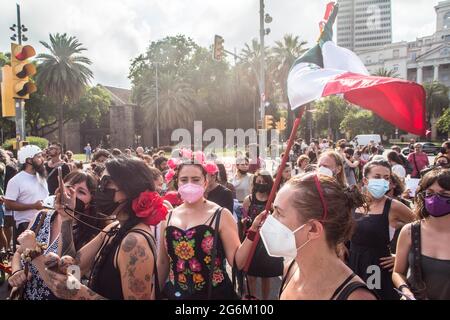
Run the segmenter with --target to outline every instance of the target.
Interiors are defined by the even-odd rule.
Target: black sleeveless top
[[[410,268],[410,276],[408,279],[412,288],[416,287],[418,283],[416,283],[420,278],[423,283],[424,287],[424,295],[423,297],[416,295],[416,299],[443,300],[450,300],[450,260],[443,260],[426,256],[422,254],[421,235],[421,221],[416,221],[411,227],[411,238],[412,244],[408,256],[408,261]],[[418,266],[415,267],[416,262],[416,258]]]
[[[361,288],[371,292],[364,283],[358,282],[351,282],[356,275],[355,273],[352,273],[347,279],[342,282],[334,292],[329,300],[348,300],[348,298],[352,293]],[[297,261],[293,260],[290,265],[285,276],[282,281],[279,293],[279,297],[280,299],[283,292],[287,286],[293,275],[288,279],[287,278],[289,275],[293,266]]]
[[[122,287],[120,269],[119,271],[117,261],[118,257],[118,253],[121,243],[119,243],[115,248],[111,248],[104,258],[104,261],[101,268],[96,275],[92,274],[90,281],[90,289],[109,300],[124,300]],[[138,233],[145,237],[148,243],[154,257],[155,266],[154,267],[154,283],[156,291],[156,295],[158,295],[159,287],[157,277],[156,261],[157,261],[155,238],[147,231],[140,229],[134,229],[129,231],[126,233]],[[102,246],[100,252],[100,256],[102,252],[108,246],[107,244]],[[97,264],[98,260],[96,260],[93,269],[95,269],[95,264]]]
[[[391,256],[390,249],[389,224],[389,214],[392,202],[392,199],[388,198],[386,200],[382,214],[363,214],[354,212],[354,218],[356,222],[356,227],[350,242],[350,248],[349,252],[348,265],[363,281],[367,282],[369,278],[375,274],[371,266],[379,266],[380,270],[380,286],[374,290],[382,300],[399,300],[399,296],[394,290],[392,279],[392,273],[380,266],[380,258]]]
[[[203,300],[208,299],[208,288],[210,281],[212,282],[211,299],[216,300],[222,300],[235,299],[235,293],[225,267],[225,261],[226,255],[220,235],[217,239],[217,252],[215,261],[212,262],[214,237],[217,230],[214,229],[213,224],[219,217],[223,208],[219,208],[205,223],[186,230],[170,225],[171,213],[168,219],[165,234],[166,247],[169,258],[169,281],[165,284],[164,291],[165,296],[169,299],[182,300]],[[212,279],[210,279],[210,268],[213,267]]]
[[[253,258],[250,264],[249,269],[247,273],[250,276],[266,278],[277,277],[283,275],[283,258],[277,257],[270,257],[261,239],[257,245]],[[262,212],[264,211],[268,200],[262,201],[258,200],[255,194],[250,196],[251,203],[249,207],[247,215],[251,218],[252,221]]]

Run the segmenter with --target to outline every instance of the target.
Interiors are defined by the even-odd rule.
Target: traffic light
[[[2,109],[2,117],[15,117],[15,105],[13,95],[12,67],[6,64],[2,69],[1,95]]]
[[[221,61],[224,55],[224,41],[223,37],[219,36],[220,35],[215,35],[213,52],[213,56],[214,60],[219,61]]]
[[[269,130],[269,129],[273,129],[274,127],[274,120],[273,116],[269,115],[266,115],[265,118],[264,125],[264,129]]]
[[[35,55],[36,53],[33,47],[28,45],[24,46],[19,45],[12,43],[11,46],[11,61],[13,84],[13,97],[19,99],[29,99],[29,95],[37,90],[36,86],[32,81],[28,78],[36,73],[36,68],[34,64],[29,62],[27,59]]]

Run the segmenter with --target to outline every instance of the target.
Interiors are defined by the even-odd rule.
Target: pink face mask
[[[189,183],[179,186],[178,191],[179,193],[181,198],[188,203],[191,204],[196,202],[204,195],[205,189],[203,186],[195,184]]]

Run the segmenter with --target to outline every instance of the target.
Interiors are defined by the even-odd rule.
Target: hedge
[[[29,142],[28,143],[32,145],[36,145],[42,149],[46,149],[49,143],[49,141],[47,139],[39,137],[28,136],[25,140]],[[17,141],[15,140],[17,139],[14,138],[6,140],[2,146],[3,149],[8,150],[13,150],[13,142]]]

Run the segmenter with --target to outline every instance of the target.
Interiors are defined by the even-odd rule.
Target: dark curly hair
[[[417,219],[426,219],[429,215],[425,207],[424,200],[424,192],[436,182],[440,185],[439,186],[446,190],[450,190],[450,169],[436,168],[427,173],[420,181],[418,189],[416,191],[416,199],[415,214]]]

